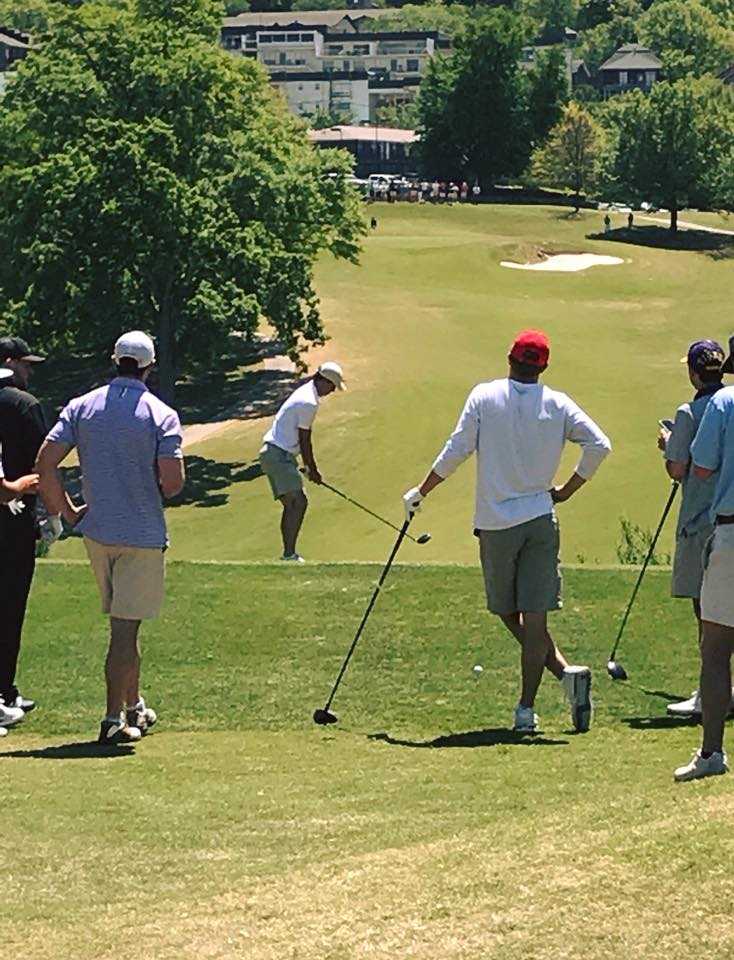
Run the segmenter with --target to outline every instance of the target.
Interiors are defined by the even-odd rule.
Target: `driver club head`
[[[318,725],[328,725],[337,723],[338,719],[336,715],[325,709],[315,709],[313,716],[313,721]]]
[[[612,680],[627,680],[628,678],[627,674],[624,668],[620,663],[613,660],[609,660],[607,666],[607,670],[609,675]]]
[[[428,543],[431,539],[431,533],[425,533],[421,535],[416,539],[417,543],[422,545]]]

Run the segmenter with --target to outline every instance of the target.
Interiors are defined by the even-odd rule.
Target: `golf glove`
[[[50,515],[39,524],[40,528],[41,540],[50,545],[57,541],[63,532],[63,526],[59,515]]]
[[[25,503],[21,500],[15,499],[5,504],[12,515],[17,516],[21,515],[25,509]]]
[[[419,511],[423,498],[418,487],[413,487],[403,497],[403,503],[405,511],[406,519],[410,519],[413,515]]]

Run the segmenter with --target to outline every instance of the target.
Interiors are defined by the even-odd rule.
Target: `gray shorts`
[[[705,547],[713,532],[713,527],[708,526],[695,533],[678,537],[676,542],[672,573],[671,596],[678,598],[700,599],[704,568],[703,562]]]
[[[519,525],[501,530],[477,530],[480,543],[480,555],[484,576],[488,609],[495,614],[506,615],[519,612],[540,613],[558,609],[562,606],[561,593],[562,582],[559,561],[559,528],[555,514],[546,514]]]
[[[303,483],[295,456],[287,451],[273,444],[266,443],[260,452],[259,458],[262,468],[270,483],[274,499],[278,499],[286,494],[298,492],[303,489]]]

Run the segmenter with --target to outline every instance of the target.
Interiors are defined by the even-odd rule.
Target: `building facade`
[[[350,152],[355,159],[355,173],[357,177],[364,178],[377,173],[403,176],[415,171],[415,160],[412,156],[412,150],[418,139],[415,131],[375,126],[361,126],[339,125],[326,129],[309,131],[309,137],[312,143],[321,148],[344,149]]]
[[[653,85],[661,79],[663,65],[661,60],[650,50],[639,44],[628,44],[621,47],[599,68],[598,85],[606,97],[637,89],[649,91]]]
[[[0,26],[0,73],[5,73],[14,67],[16,63],[26,57],[30,49],[30,40],[29,36],[7,27]]]

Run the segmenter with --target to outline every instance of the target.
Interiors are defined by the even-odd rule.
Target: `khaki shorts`
[[[259,457],[260,463],[270,483],[274,499],[278,499],[288,493],[294,493],[303,490],[303,481],[294,455],[273,444],[268,443],[261,449]]]
[[[734,525],[718,525],[708,542],[704,555],[704,574],[701,595],[701,615],[703,620],[734,628]]]
[[[713,532],[712,528],[707,526],[699,532],[677,537],[673,563],[671,593],[672,597],[696,599],[700,598],[703,575],[703,559],[706,545]]]
[[[562,582],[559,563],[559,546],[560,542],[558,522],[554,514],[548,514],[504,530],[477,530],[480,543],[480,555],[484,576],[488,609],[495,614],[506,615],[519,612],[538,613],[559,609],[562,605],[561,594]]]
[[[118,619],[133,620],[155,619],[159,614],[164,596],[164,580],[165,570],[164,551],[159,548],[145,548],[103,544],[85,536],[84,541],[102,600],[102,612]]]

